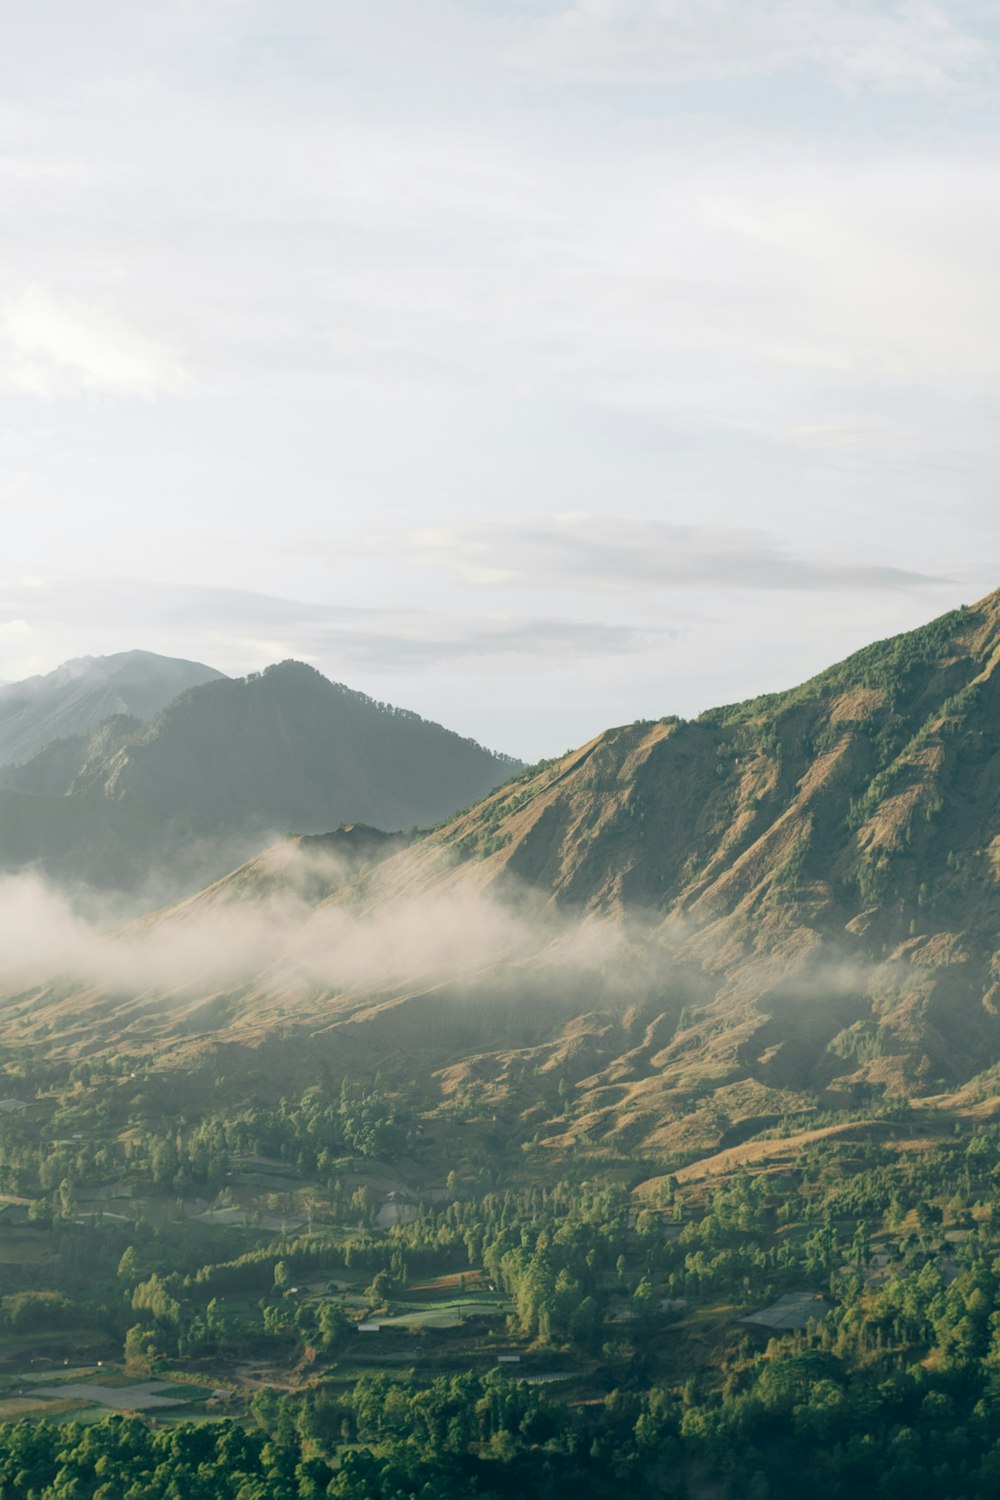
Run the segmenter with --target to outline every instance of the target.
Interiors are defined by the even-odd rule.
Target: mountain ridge
[[[169,1004],[157,1015],[157,1044],[187,1057],[225,1045],[229,1058],[266,1049],[321,1051],[332,1067],[377,1065],[418,1072],[441,1101],[472,1100],[557,1149],[582,1138],[635,1143],[681,1157],[711,1150],[781,1117],[886,1106],[898,1097],[993,1097],[1000,1049],[1000,592],[905,635],[876,644],[790,691],[707,712],[691,722],[669,718],[613,728],[562,758],[526,770],[432,832],[350,873],[311,903],[312,921],[392,922],[410,913],[503,912],[531,941],[467,951],[448,969],[298,985],[294,944],[264,978],[231,984],[212,1001],[190,986],[173,1023]],[[58,1029],[80,1003],[71,986],[18,1010]],[[228,877],[234,906],[247,903],[246,871]],[[138,1045],[146,1022],[126,1003],[122,1009]],[[546,1080],[570,1080],[569,1104],[553,1099]],[[86,1002],[91,1016],[105,1013],[96,993]],[[212,899],[227,901],[225,880]]]
[[[287,661],[238,679],[222,678],[187,688],[145,725],[119,715],[86,734],[49,744],[26,764],[0,769],[0,857],[9,869],[34,863],[58,879],[73,878],[112,888],[127,888],[152,872],[175,872],[174,887],[191,890],[253,854],[264,842],[289,831],[319,834],[344,821],[402,827],[437,821],[506,778],[520,763],[408,712],[331,682],[306,664]]]
[[[127,715],[146,722],[184,689],[224,677],[215,668],[138,649],[103,656],[86,656],[66,661],[50,673],[0,685],[0,766],[25,763],[54,740],[91,731],[112,715]]]

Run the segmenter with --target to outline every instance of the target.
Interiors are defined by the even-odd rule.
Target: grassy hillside
[[[291,1073],[318,1047],[336,1070],[373,1065],[419,1072],[437,1098],[505,1120],[505,1127],[563,1149],[583,1140],[677,1151],[686,1159],[734,1145],[781,1120],[881,1108],[897,1098],[959,1091],[1000,1059],[997,878],[1000,867],[1000,711],[996,665],[1000,642],[1000,595],[916,631],[870,648],[791,692],[715,711],[689,723],[669,719],[610,730],[570,756],[525,772],[423,838],[309,896],[310,923],[283,930],[261,971],[221,979],[206,960],[170,987],[170,1000],[154,1012],[120,993],[109,1010],[102,987],[21,990],[18,1024],[65,1039],[129,1023],[137,1045],[149,1035],[185,1060],[224,1041],[234,1058],[267,1045]],[[256,900],[243,873],[217,888],[212,900],[244,909]],[[152,932],[195,918],[176,911],[150,924]],[[127,752],[121,776],[140,776],[142,760]],[[348,969],[315,954],[355,954]]]

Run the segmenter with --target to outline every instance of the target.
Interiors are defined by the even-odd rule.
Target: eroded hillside
[[[128,1045],[156,1044],[183,1055],[224,1045],[230,1057],[279,1043],[291,1071],[300,1048],[320,1048],[335,1073],[373,1064],[419,1075],[442,1104],[457,1100],[556,1146],[584,1137],[690,1154],[727,1146],[784,1117],[824,1109],[883,1108],[892,1097],[960,1090],[1000,1058],[998,938],[1000,858],[1000,594],[917,631],[868,648],[795,690],[707,713],[691,723],[670,719],[609,730],[572,755],[528,771],[419,841],[347,870],[325,889],[281,891],[296,913],[255,968],[208,978],[205,966],[165,983],[74,986],[20,990],[7,1016],[56,1045],[124,1030]],[[244,870],[212,890],[212,908],[264,909]],[[183,933],[191,908],[162,915],[150,927]]]

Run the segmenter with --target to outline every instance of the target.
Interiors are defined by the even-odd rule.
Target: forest
[[[1000,1241],[996,1211],[998,1127],[958,1115],[921,1119],[903,1104],[829,1124],[791,1154],[783,1127],[764,1132],[753,1156],[711,1176],[694,1164],[649,1175],[656,1163],[599,1145],[556,1162],[525,1146],[504,1150],[476,1128],[464,1138],[464,1158],[448,1168],[443,1124],[417,1095],[377,1082],[273,1098],[260,1089],[229,1106],[194,1095],[171,1115],[164,1081],[110,1064],[31,1069],[8,1058],[0,1126],[0,1485],[7,1500],[204,1496],[263,1497],[605,1496],[621,1490],[691,1500],[713,1494],[749,1500],[802,1495],[987,1500],[1000,1484]]]

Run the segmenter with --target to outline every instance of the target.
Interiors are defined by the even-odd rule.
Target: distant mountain
[[[282,890],[314,912],[237,980],[190,971],[155,1006],[136,980],[133,995],[85,981],[10,990],[4,1022],[16,1031],[111,1045],[127,1026],[130,1044],[187,1057],[225,1042],[230,1066],[259,1067],[262,1046],[287,1069],[323,1058],[333,1074],[375,1066],[421,1080],[430,1106],[479,1106],[490,1130],[556,1147],[599,1141],[675,1161],[735,1146],[791,1117],[807,1120],[819,1110],[886,1110],[899,1096],[984,1112],[1000,1108],[1000,592],[916,631],[870,647],[795,689],[683,720],[668,718],[609,730],[576,752],[525,772],[403,850],[362,837],[363,862],[324,866],[310,887],[302,845],[284,845],[147,925],[179,953],[187,930],[200,963],[220,939],[204,926],[206,903],[252,930]],[[257,694],[279,705],[301,680],[299,668],[269,685],[214,684],[186,696],[182,710],[211,695],[213,741],[192,740],[186,771],[239,738],[240,704]],[[139,773],[163,733],[154,727],[111,761],[145,807],[168,781]],[[117,781],[109,769],[100,793],[113,803]]]
[[[119,714],[90,732],[51,742],[25,764],[0,770],[0,866],[12,868],[34,863],[57,877],[130,890],[155,876],[162,879],[162,894],[196,887],[283,833],[321,833],[345,821],[395,829],[436,823],[506,779],[520,764],[415,715],[330,682],[310,666],[288,661],[238,680],[219,677],[176,696],[148,725]]]
[[[102,657],[82,657],[67,662],[48,674],[0,685],[0,765],[28,761],[53,740],[87,733],[112,715],[127,715],[146,722],[186,689],[224,676],[203,664],[135,650]]]

